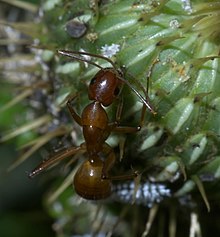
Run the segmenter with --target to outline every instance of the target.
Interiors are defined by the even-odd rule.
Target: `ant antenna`
[[[125,80],[124,78],[120,77],[120,80],[124,82],[128,87],[129,85],[129,87],[141,100],[146,106],[150,111],[152,114],[156,115],[157,113],[152,106],[149,101],[149,98],[147,94],[146,95],[147,98],[146,99],[132,86],[129,81]]]
[[[104,68],[97,64],[91,61],[84,58],[81,58],[75,55],[85,55],[93,57],[100,58],[107,61],[108,62],[112,65],[115,70],[117,70],[117,69],[114,63],[108,58],[101,55],[91,54],[93,53],[82,52],[74,51],[62,50],[58,50],[57,52],[62,55],[79,60],[85,62],[86,62],[97,67],[101,69],[105,69]]]

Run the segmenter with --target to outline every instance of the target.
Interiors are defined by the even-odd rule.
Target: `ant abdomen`
[[[95,200],[104,199],[110,196],[112,191],[112,184],[110,180],[108,179],[102,179],[103,163],[102,161],[98,161],[92,162],[88,160],[87,159],[81,166],[76,173],[74,177],[73,185],[74,185],[76,193],[82,197],[89,200]]]

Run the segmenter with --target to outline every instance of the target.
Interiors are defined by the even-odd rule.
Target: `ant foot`
[[[102,179],[107,179],[107,175],[104,173],[102,173],[101,178]]]
[[[137,170],[133,172],[135,173],[134,174],[135,178],[139,176],[140,176],[139,170],[138,172]]]

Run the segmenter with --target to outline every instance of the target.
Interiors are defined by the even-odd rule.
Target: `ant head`
[[[119,94],[121,90],[121,86],[124,82],[119,78],[122,78],[122,73],[118,70],[117,70],[116,66],[113,62],[113,61],[108,58],[103,56],[85,52],[70,51],[62,50],[58,50],[58,53],[75,59],[81,61],[86,62],[95,66],[99,68],[100,70],[92,79],[89,86],[88,92],[89,98],[90,100],[94,100],[100,102],[103,106],[108,106],[113,103],[115,99]],[[93,57],[100,58],[110,63],[113,66],[110,68],[103,68],[99,65],[85,58],[81,57],[81,55],[91,56]]]
[[[119,72],[112,68],[106,68],[101,70],[92,78],[92,79],[89,85],[88,91],[89,99],[91,100],[95,100],[99,102],[105,106],[110,106],[108,105],[112,104],[115,99],[120,93],[122,84],[123,84],[119,78]]]
[[[100,70],[91,81],[89,88],[89,98],[92,100],[96,100],[103,104],[105,106],[107,106],[111,104],[115,98],[120,92],[120,88],[122,84],[126,84],[141,100],[145,105],[151,112],[151,113],[156,114],[156,113],[151,105],[149,101],[148,95],[146,93],[146,98],[143,97],[128,81],[124,79],[122,74],[117,68],[113,61],[108,58],[101,55],[94,54],[85,52],[72,51],[62,50],[58,50],[58,53],[65,56],[81,61],[86,62],[99,68]],[[112,65],[112,68],[103,68],[99,65],[93,62],[82,57],[80,56],[83,55],[99,58],[100,58],[108,62]]]

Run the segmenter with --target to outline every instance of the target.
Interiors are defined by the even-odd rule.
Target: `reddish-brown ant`
[[[105,141],[109,136],[111,132],[128,133],[139,131],[143,122],[146,108],[147,108],[154,114],[155,114],[154,110],[150,104],[147,95],[145,100],[138,91],[127,81],[123,77],[121,71],[117,69],[114,63],[109,59],[103,56],[93,54],[84,52],[76,52],[72,51],[58,50],[59,54],[92,64],[100,69],[92,79],[89,85],[88,92],[89,99],[93,101],[84,108],[81,117],[76,113],[71,104],[71,103],[77,96],[72,97],[68,99],[67,104],[68,110],[75,121],[81,126],[82,126],[85,142],[78,147],[72,147],[68,148],[63,151],[56,154],[51,158],[43,162],[31,172],[30,171],[29,177],[33,177],[57,162],[74,155],[79,152],[86,152],[88,157],[86,161],[85,160],[76,173],[73,181],[76,193],[86,199],[97,200],[107,198],[112,193],[112,180],[128,179],[136,176],[135,171],[132,175],[112,177],[108,174],[115,162],[115,154],[113,148],[108,145]],[[122,103],[119,103],[116,115],[116,121],[112,123],[109,122],[108,116],[103,106],[107,107],[112,104],[114,100],[118,97],[122,84],[127,84],[143,102],[142,114],[139,126],[135,127],[123,127],[119,125],[122,108]],[[103,59],[109,62],[113,66],[110,68],[103,68],[99,65],[79,56],[81,55],[85,55]]]

